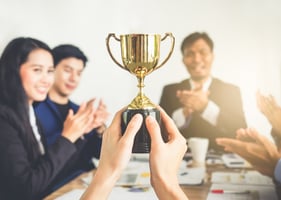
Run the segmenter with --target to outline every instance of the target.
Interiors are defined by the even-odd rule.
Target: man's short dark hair
[[[208,35],[207,33],[203,32],[195,32],[185,37],[181,45],[181,50],[182,54],[184,53],[184,49],[187,47],[191,46],[193,43],[199,39],[203,39],[208,45],[210,47],[211,51],[213,51],[214,45],[212,40]]]
[[[84,67],[85,67],[88,60],[84,53],[77,47],[73,45],[67,44],[62,44],[64,45],[60,45],[54,48],[53,48],[52,52],[54,59],[54,66],[55,66],[62,60],[67,58],[74,57],[83,61]]]

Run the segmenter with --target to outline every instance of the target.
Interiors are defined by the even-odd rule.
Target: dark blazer
[[[63,137],[59,137],[54,144],[45,149],[46,153],[43,156],[39,154],[39,148],[36,156],[29,155],[27,148],[23,141],[24,139],[22,135],[33,134],[27,130],[24,130],[17,126],[17,121],[13,118],[5,107],[0,105],[0,158],[1,162],[0,167],[0,199],[11,200],[19,200],[17,199],[27,200],[42,199],[42,197],[48,194],[53,186],[56,185],[56,179],[60,174],[65,166],[77,150],[74,144]],[[45,139],[43,135],[41,139]]]
[[[99,158],[100,154],[102,139],[97,134],[96,130],[92,130],[91,132],[85,135],[84,139],[78,139],[75,144],[77,151],[72,157],[71,162],[65,169],[65,173],[61,177],[60,184],[56,187],[59,187],[83,172],[88,171],[94,168],[94,166],[91,160],[94,157]],[[57,139],[61,137],[62,129],[63,131],[63,126],[65,119],[59,111],[57,107],[54,102],[47,97],[43,102],[38,103],[34,106],[36,115],[39,121],[43,131],[42,131],[45,136],[46,141],[48,146],[49,146],[55,143]],[[69,101],[68,106],[76,113],[79,107],[79,106],[71,101]]]
[[[246,128],[246,122],[243,110],[242,101],[240,90],[238,87],[215,78],[213,78],[211,84],[209,88],[210,93],[209,98],[211,100],[220,108],[220,112],[218,117],[217,126],[214,126],[207,121],[201,117],[199,113],[193,113],[189,126],[180,131],[186,138],[193,137],[204,137],[209,138],[209,147],[216,150],[222,150],[222,147],[216,145],[215,138],[220,137],[227,137],[234,138],[236,130],[240,128]],[[191,88],[190,83],[188,78],[182,82],[168,85],[163,88],[162,95],[160,99],[160,106],[171,116],[173,112],[177,109],[181,107],[181,104],[176,96],[176,90],[190,90]]]

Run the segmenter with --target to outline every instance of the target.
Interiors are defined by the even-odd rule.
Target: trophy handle
[[[165,36],[160,40],[163,41],[168,37],[172,38],[171,39],[171,46],[170,51],[165,60],[160,64],[158,64],[160,65],[154,68],[157,69],[164,65],[168,60],[170,58],[174,48],[175,40],[174,35],[173,37],[172,33],[166,33]]]
[[[106,39],[106,43],[107,49],[109,53],[109,54],[112,59],[117,65],[123,69],[127,70],[128,72],[128,69],[119,63],[115,58],[112,53],[110,49],[109,42],[111,37],[114,37],[115,40],[120,42],[120,39],[116,37],[117,36],[113,33],[109,33],[107,38]]]

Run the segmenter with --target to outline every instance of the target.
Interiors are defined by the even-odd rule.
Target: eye
[[[189,58],[189,57],[193,57],[194,55],[194,53],[192,52],[186,52],[184,55],[184,57]]]
[[[202,56],[205,56],[209,55],[210,52],[206,50],[201,50],[200,53]]]
[[[53,74],[55,70],[53,67],[51,68],[49,68],[48,71],[49,74]]]
[[[38,67],[34,67],[33,70],[33,71],[37,73],[41,73],[42,72],[42,68]]]
[[[83,71],[80,71],[76,74],[80,77],[81,76]]]
[[[67,68],[64,68],[64,71],[69,73],[70,71],[71,73],[71,69]]]

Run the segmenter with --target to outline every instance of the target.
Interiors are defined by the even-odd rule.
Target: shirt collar
[[[212,77],[209,77],[203,84],[202,90],[204,91],[208,91],[208,90],[210,86],[212,81]],[[196,85],[194,81],[191,79],[189,79],[189,82],[191,86],[192,91],[194,88],[195,90],[195,85]]]

